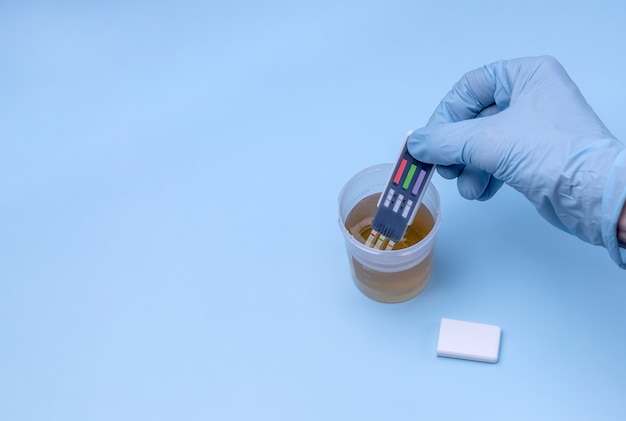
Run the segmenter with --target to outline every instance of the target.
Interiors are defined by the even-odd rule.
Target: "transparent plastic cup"
[[[339,226],[344,238],[353,280],[359,290],[369,297],[380,302],[393,303],[405,301],[414,297],[421,292],[428,283],[431,277],[435,240],[441,217],[439,195],[434,185],[430,183],[421,201],[432,217],[432,227],[423,239],[406,248],[397,250],[381,250],[368,247],[352,235],[346,226],[346,221],[351,212],[363,199],[382,192],[394,168],[394,163],[376,165],[362,170],[348,181],[339,194]],[[377,199],[365,211],[365,220],[375,217]],[[359,212],[363,211],[362,205],[359,205]]]

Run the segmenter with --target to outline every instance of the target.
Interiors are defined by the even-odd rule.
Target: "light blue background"
[[[276,420],[473,419],[488,420],[625,419],[626,366],[623,357],[626,340],[626,274],[613,263],[604,249],[586,244],[546,224],[518,192],[505,187],[488,203],[469,202],[459,197],[454,182],[434,177],[442,201],[443,219],[437,243],[436,276],[424,292],[409,302],[390,306],[366,299],[351,282],[343,243],[337,224],[336,198],[343,184],[361,168],[395,159],[405,132],[423,125],[442,96],[464,72],[498,59],[545,54],[557,56],[615,137],[625,140],[626,7],[622,1],[424,1],[208,2],[180,1],[0,2],[0,420]],[[435,357],[439,323],[442,316],[499,325],[503,330],[499,362],[495,365]]]

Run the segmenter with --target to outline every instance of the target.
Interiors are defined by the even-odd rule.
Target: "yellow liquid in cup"
[[[427,284],[430,276],[432,260],[432,250],[424,259],[415,266],[405,270],[396,272],[383,272],[374,270],[361,263],[352,257],[351,261],[356,285],[367,296],[378,301],[387,302],[399,302],[407,300],[418,294]],[[376,193],[361,200],[350,212],[345,222],[345,227],[355,239],[364,245],[371,231],[371,223],[376,212],[376,207],[381,193]],[[435,221],[429,210],[422,203],[413,221],[402,240],[394,245],[393,250],[398,250],[412,246],[425,238],[432,229]]]

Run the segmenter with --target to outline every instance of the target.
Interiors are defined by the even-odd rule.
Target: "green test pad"
[[[377,211],[372,223],[372,232],[366,244],[374,247],[381,248],[383,242],[388,239],[392,245],[402,239],[408,227],[414,218],[434,171],[434,165],[424,163],[415,159],[409,152],[407,146],[407,136],[393,171],[380,197],[377,207]]]

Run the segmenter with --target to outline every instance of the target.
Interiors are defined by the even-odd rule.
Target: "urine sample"
[[[350,212],[345,222],[346,228],[355,239],[364,244],[365,244],[371,232],[372,228],[371,224],[377,209],[380,193],[375,193],[361,200]],[[425,205],[421,204],[412,223],[408,227],[406,232],[403,238],[393,246],[392,250],[400,250],[416,244],[427,236],[434,226],[434,219]]]

